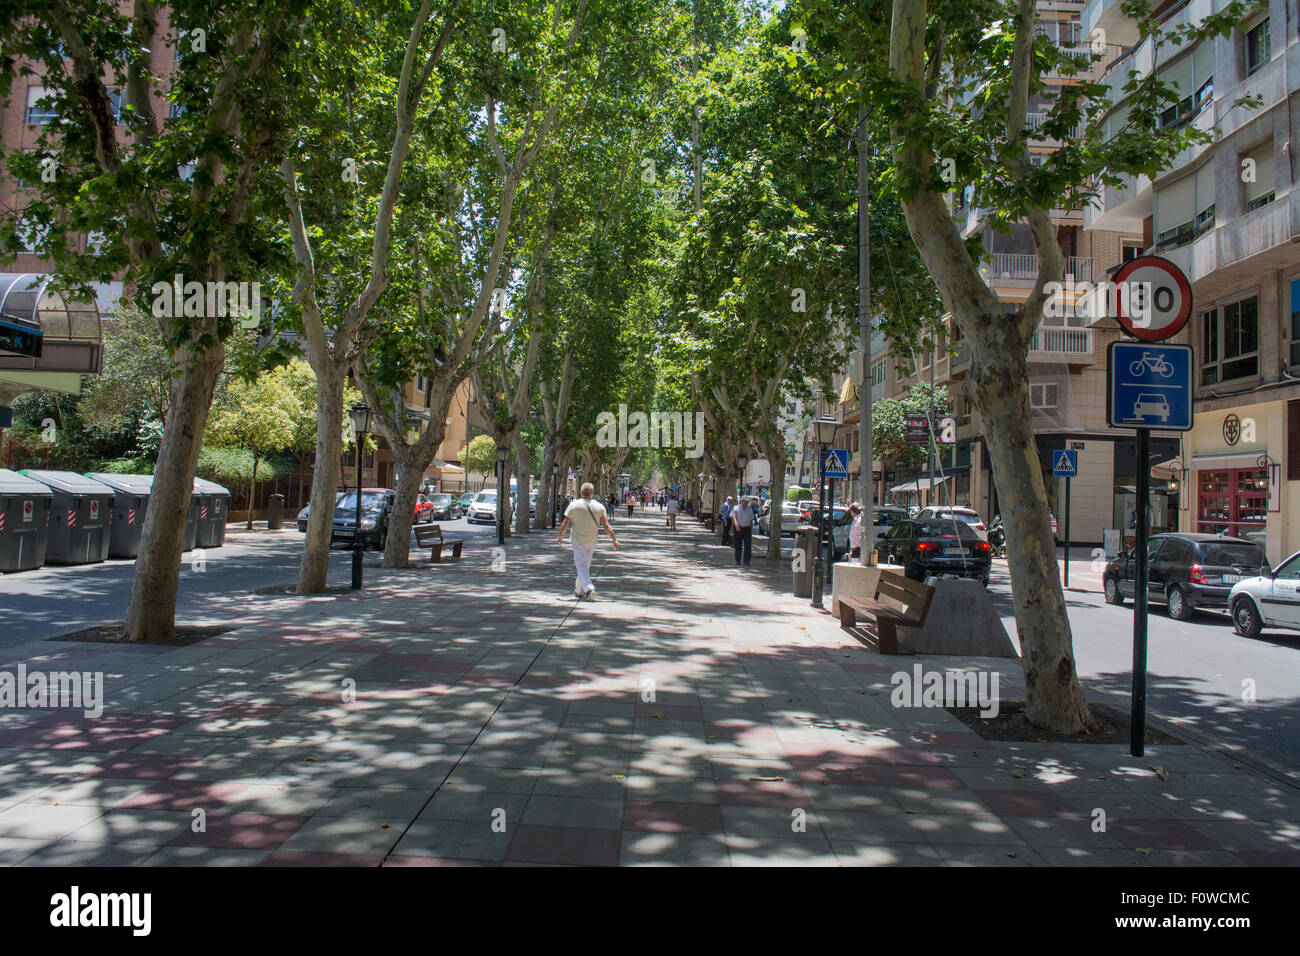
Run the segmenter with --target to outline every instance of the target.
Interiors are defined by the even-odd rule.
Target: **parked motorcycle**
[[[987,539],[992,549],[993,556],[997,558],[1005,558],[1007,553],[1006,544],[1006,535],[1000,515],[995,516],[987,534]]]

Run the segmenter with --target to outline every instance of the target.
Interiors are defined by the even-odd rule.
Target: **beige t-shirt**
[[[566,518],[571,518],[571,539],[574,544],[585,546],[597,545],[601,519],[606,513],[605,507],[598,501],[579,498],[570,503],[565,513]]]

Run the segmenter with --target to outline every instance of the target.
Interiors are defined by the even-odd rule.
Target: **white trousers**
[[[573,548],[574,562],[577,573],[575,584],[575,593],[585,593],[588,588],[594,587],[590,577],[590,568],[596,545],[581,545],[574,543]]]

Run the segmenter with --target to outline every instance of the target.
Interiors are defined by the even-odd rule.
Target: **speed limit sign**
[[[1155,256],[1142,256],[1125,263],[1114,278],[1117,321],[1125,331],[1137,339],[1153,342],[1166,340],[1183,329],[1191,316],[1193,300],[1189,281],[1180,268],[1169,260]]]

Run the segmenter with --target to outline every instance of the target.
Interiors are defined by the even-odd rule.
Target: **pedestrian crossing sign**
[[[826,450],[823,462],[823,477],[837,479],[848,477],[848,449],[832,449]]]
[[[1054,452],[1053,475],[1059,477],[1077,477],[1077,450],[1059,450]]]

